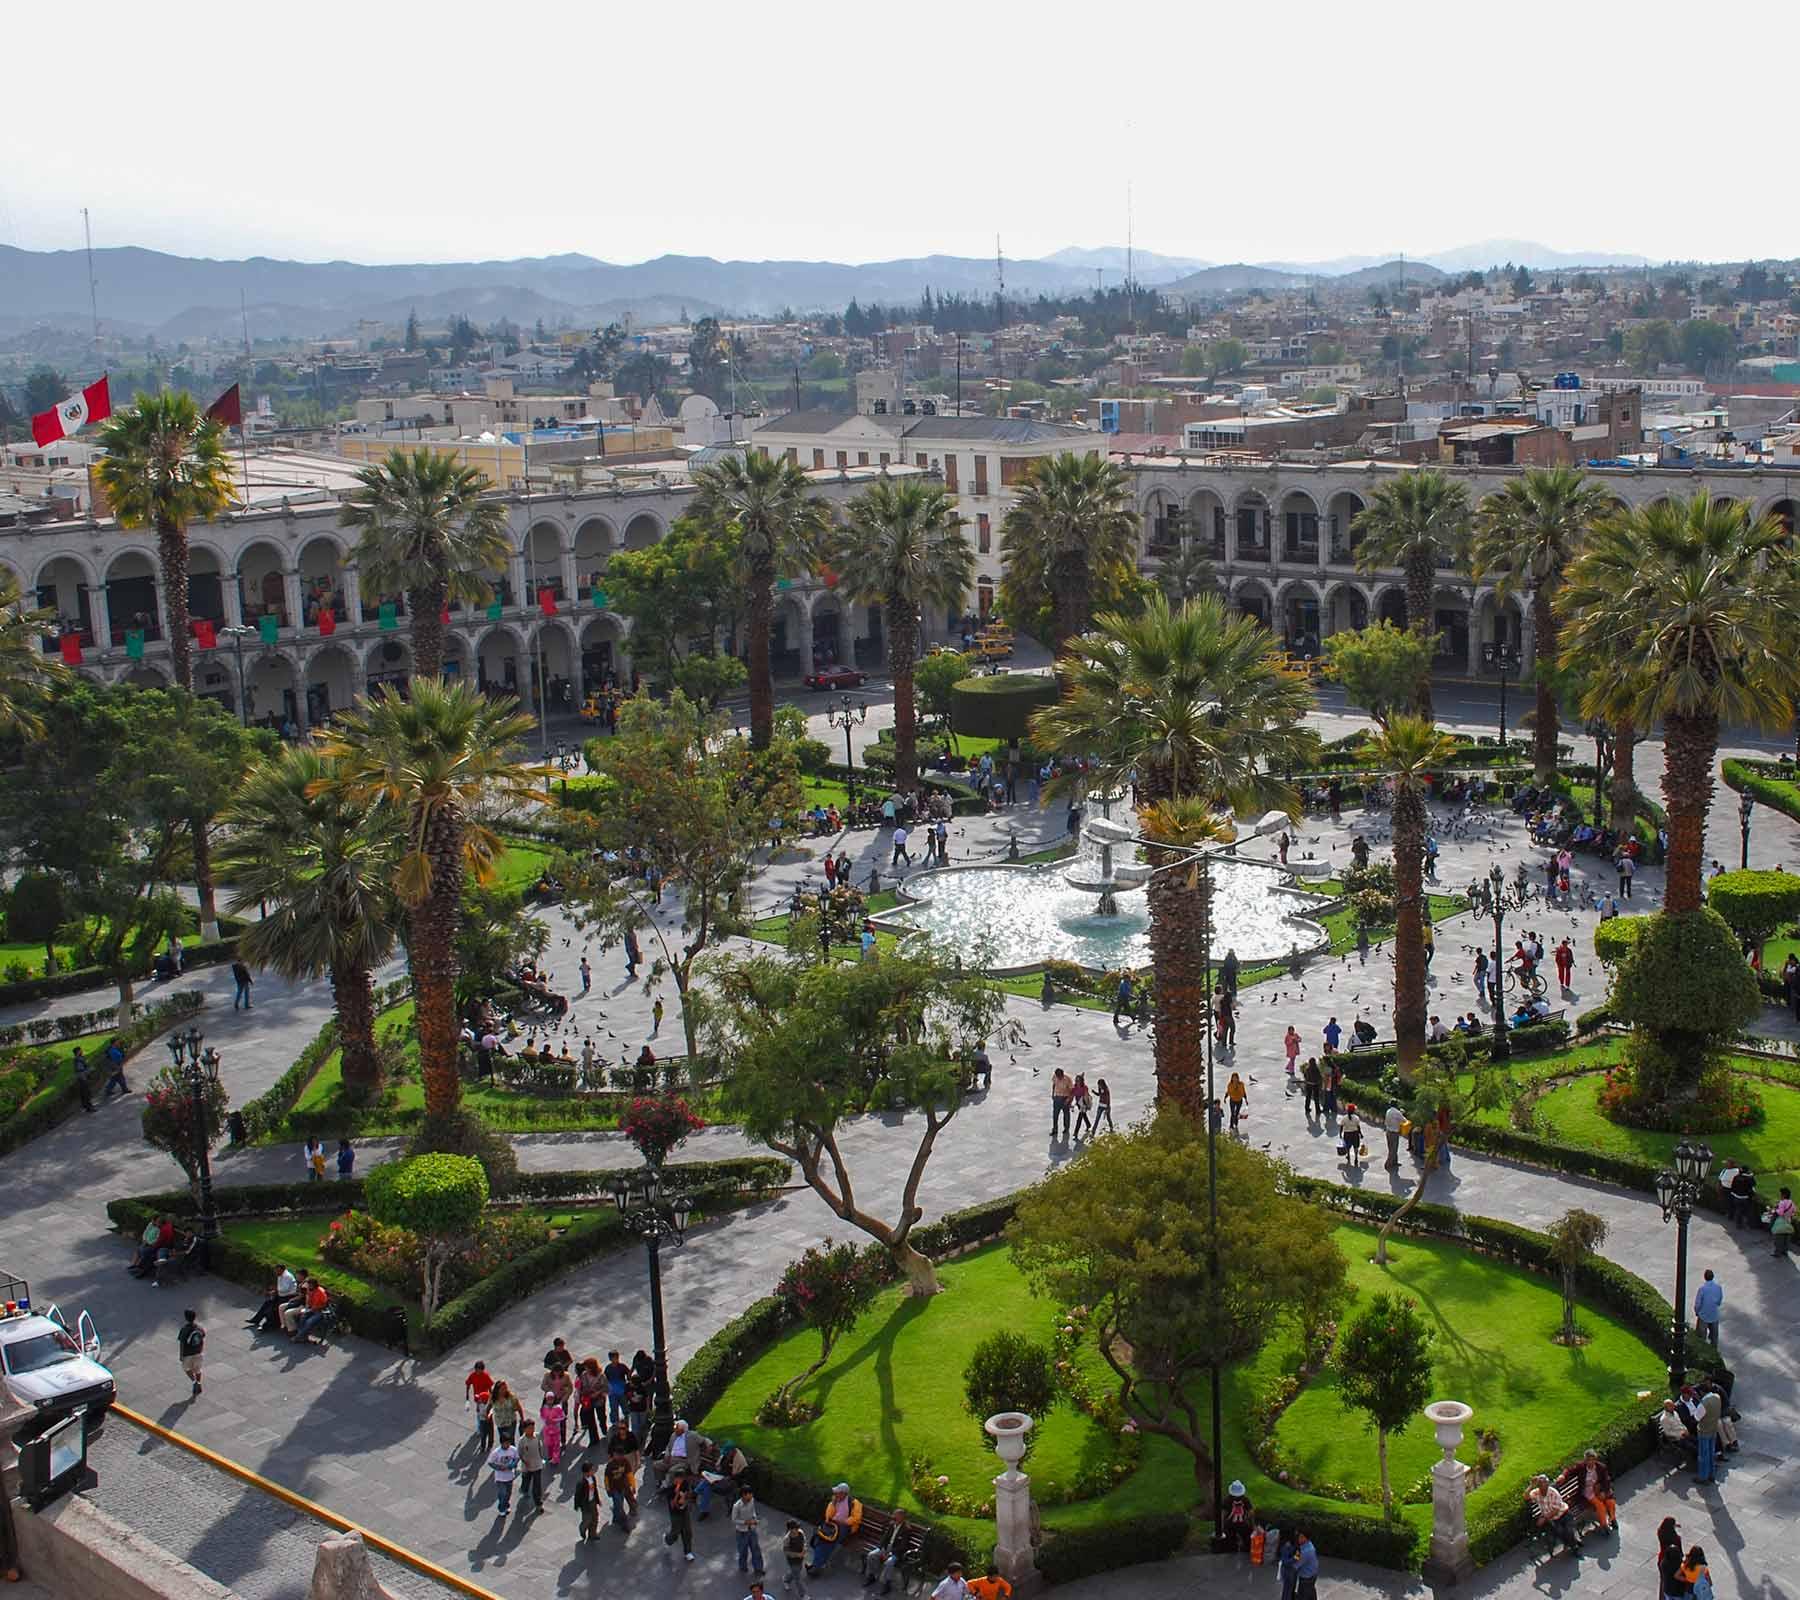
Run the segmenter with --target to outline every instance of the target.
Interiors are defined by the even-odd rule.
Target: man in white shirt
[[[970,1588],[963,1576],[963,1570],[960,1564],[952,1563],[947,1568],[945,1576],[932,1591],[930,1600],[969,1600]]]
[[[1387,1146],[1387,1159],[1385,1164],[1386,1170],[1399,1170],[1398,1151],[1405,1114],[1398,1106],[1390,1103],[1384,1114],[1384,1130]]]
[[[1442,1022],[1440,1016],[1434,1014],[1430,1017],[1427,1035],[1427,1042],[1433,1044],[1446,1042],[1449,1037],[1449,1030]]]
[[[279,1264],[277,1276],[270,1292],[254,1316],[246,1325],[252,1331],[259,1331],[274,1324],[283,1303],[294,1296],[297,1291],[297,1279],[284,1264]]]
[[[896,825],[893,834],[893,850],[890,864],[891,868],[900,866],[903,862],[907,865],[911,866],[911,858],[907,849],[908,833],[904,827]]]

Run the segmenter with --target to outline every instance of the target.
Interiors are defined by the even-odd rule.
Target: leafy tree
[[[458,314],[452,318],[449,329],[450,355],[453,364],[461,364],[481,341],[481,336],[466,316]]]
[[[1286,1320],[1315,1328],[1344,1297],[1345,1261],[1318,1213],[1286,1192],[1278,1163],[1233,1141],[1218,1141],[1216,1242],[1208,1223],[1208,1144],[1188,1118],[1165,1108],[1153,1122],[1098,1141],[1022,1196],[1008,1234],[1015,1261],[1036,1291],[1062,1305],[1085,1304],[1094,1314],[1097,1347],[1113,1374],[1121,1407],[1139,1429],[1169,1439],[1191,1455],[1201,1492],[1210,1485],[1212,1463],[1200,1376],[1253,1356]]]
[[[1207,349],[1200,344],[1192,344],[1183,349],[1181,360],[1181,372],[1183,376],[1195,377],[1210,376],[1214,369]]]
[[[146,1144],[167,1154],[182,1168],[197,1206],[200,1200],[193,1090],[171,1065],[159,1068],[144,1089],[144,1108],[141,1114],[142,1135]],[[209,1151],[224,1132],[230,1099],[224,1083],[208,1078],[200,1096],[200,1130]]]
[[[686,696],[706,710],[716,709],[720,701],[739,690],[747,680],[747,670],[739,658],[726,654],[695,654],[683,658],[675,669],[674,677],[677,685]]]
[[[1401,1221],[1422,1201],[1430,1178],[1442,1163],[1444,1138],[1451,1127],[1471,1114],[1511,1104],[1516,1092],[1504,1065],[1496,1067],[1485,1057],[1471,1057],[1463,1040],[1454,1038],[1450,1043],[1433,1048],[1420,1063],[1413,1078],[1413,1091],[1409,1115],[1424,1131],[1425,1155],[1414,1190],[1398,1209],[1391,1213],[1378,1234],[1375,1262],[1383,1266],[1389,1262],[1388,1240]]]
[[[1658,502],[1604,520],[1570,569],[1556,606],[1568,633],[1561,659],[1593,682],[1583,710],[1664,730],[1665,765],[1663,789],[1670,835],[1665,911],[1681,914],[1701,907],[1705,820],[1713,790],[1720,721],[1784,730],[1792,723],[1800,687],[1800,656],[1792,647],[1800,621],[1800,559],[1783,524],[1772,515],[1753,519],[1742,504],[1712,501],[1704,491],[1686,502]]]
[[[728,347],[717,318],[706,315],[694,324],[688,347],[689,361],[689,381],[697,392],[714,395],[721,388],[727,368]]]
[[[509,986],[522,960],[540,958],[549,947],[550,929],[543,919],[527,914],[522,891],[498,880],[488,883],[465,883],[457,941],[458,999],[490,995]]]
[[[1674,364],[1676,360],[1676,340],[1673,326],[1667,319],[1654,319],[1627,331],[1624,336],[1623,354],[1626,362],[1636,370],[1650,372],[1664,365]]]
[[[66,678],[66,670],[59,659],[45,654],[40,644],[44,628],[56,619],[51,609],[27,609],[16,578],[9,572],[0,573],[0,736],[17,735],[29,738],[42,737],[42,725],[33,701]]]
[[[802,802],[791,747],[758,752],[742,739],[727,736],[724,719],[696,707],[678,689],[664,705],[641,695],[623,704],[616,736],[587,745],[588,764],[600,777],[600,803],[577,820],[588,857],[569,863],[564,900],[583,928],[596,927],[610,944],[634,929],[659,948],[646,977],[647,987],[671,976],[682,1002],[682,1019],[689,1055],[697,1055],[694,966],[707,947],[747,929],[747,896],[755,850],[770,837],[771,818],[796,816]],[[675,925],[653,914],[663,895],[679,896],[683,915]],[[637,870],[621,874],[615,863],[629,855]]]
[[[919,709],[941,725],[953,750],[957,748],[954,728],[952,688],[971,674],[970,662],[958,653],[946,651],[928,656],[915,667],[913,675],[915,696]]]
[[[1724,324],[1705,319],[1690,319],[1679,326],[1676,336],[1677,353],[1682,364],[1692,370],[1703,371],[1714,365],[1731,361],[1737,353],[1737,337],[1734,331]]]
[[[380,1091],[380,1054],[376,1043],[373,973],[392,953],[402,915],[392,885],[400,849],[399,818],[391,809],[348,804],[331,786],[332,764],[314,748],[287,747],[251,769],[223,817],[227,838],[219,864],[235,890],[229,910],[237,915],[261,904],[271,908],[268,915],[248,923],[238,942],[243,959],[297,981],[329,974],[342,1044],[342,1077],[347,1090],[358,1100],[370,1100]]]
[[[409,352],[416,351],[419,347],[420,341],[418,320],[416,314],[416,310],[409,310],[405,325],[403,341],[403,349]]]
[[[608,609],[631,620],[632,652],[658,680],[670,681],[681,658],[698,643],[701,650],[713,648],[722,640],[735,638],[745,610],[740,574],[741,542],[734,525],[709,526],[688,515],[676,520],[664,538],[640,550],[621,550],[609,558],[603,579]]]
[[[1387,727],[1390,717],[1414,707],[1428,682],[1433,649],[1431,640],[1383,619],[1362,629],[1338,631],[1323,641],[1332,676],[1341,684],[1350,702],[1366,709],[1378,726]]]
[[[418,1238],[421,1248],[421,1309],[428,1322],[437,1310],[443,1271],[451,1257],[480,1230],[490,1195],[489,1182],[481,1163],[471,1156],[435,1152],[373,1166],[365,1182],[365,1204],[376,1221],[406,1230]]]
[[[1191,851],[1231,836],[1229,812],[1298,808],[1292,789],[1271,775],[1310,750],[1310,737],[1301,724],[1314,702],[1306,679],[1286,670],[1278,642],[1256,619],[1232,615],[1216,595],[1194,600],[1175,612],[1159,594],[1138,618],[1102,614],[1094,632],[1073,639],[1058,669],[1064,698],[1033,715],[1033,740],[1043,748],[1083,751],[1096,760],[1095,785],[1118,786],[1136,772],[1141,827],[1165,846],[1148,852],[1154,871],[1147,888],[1158,1001],[1156,1052],[1159,1103],[1175,1102],[1197,1117],[1203,1113],[1203,1049],[1206,1029],[1205,970],[1199,933],[1208,909],[1209,880],[1191,869]]]
[[[1249,356],[1248,348],[1242,341],[1235,338],[1225,338],[1213,342],[1209,350],[1211,374],[1216,375],[1238,371],[1247,363]]]
[[[1404,1432],[1429,1400],[1433,1385],[1431,1350],[1436,1331],[1426,1322],[1411,1299],[1398,1294],[1377,1294],[1341,1335],[1336,1355],[1339,1395],[1345,1409],[1365,1412],[1376,1429],[1384,1514],[1391,1521],[1395,1515],[1388,1463],[1389,1436]]]
[[[366,593],[405,593],[415,675],[434,678],[442,673],[445,644],[444,610],[455,600],[473,605],[486,599],[492,569],[505,570],[514,552],[507,530],[505,504],[483,497],[492,484],[482,472],[422,447],[411,454],[395,449],[384,464],[362,468],[356,475],[360,486],[345,495],[339,522],[360,533],[353,553]]]
[[[698,490],[693,514],[713,529],[733,529],[738,540],[739,577],[747,599],[751,742],[756,749],[767,749],[772,733],[773,689],[769,654],[774,585],[778,576],[812,573],[830,525],[830,512],[798,465],[783,457],[746,452],[697,469],[693,476]]]
[[[1472,572],[1476,579],[1494,581],[1501,599],[1524,592],[1531,607],[1538,661],[1553,663],[1558,656],[1558,632],[1554,601],[1567,567],[1580,550],[1590,528],[1610,512],[1613,502],[1607,490],[1576,467],[1559,466],[1547,469],[1530,469],[1481,502],[1470,552]],[[1555,777],[1559,726],[1554,679],[1541,670],[1536,680],[1534,725],[1534,779],[1542,785]]]
[[[1048,603],[1051,615],[1048,641],[1055,653],[1087,629],[1094,610],[1096,580],[1114,565],[1134,569],[1140,529],[1131,488],[1123,470],[1101,455],[1065,453],[1033,462],[1024,485],[1002,524],[1003,606],[1014,621]]]
[[[55,971],[55,937],[70,915],[67,894],[62,880],[53,873],[44,871],[26,871],[19,874],[5,902],[5,922],[8,941],[20,943],[38,943],[44,945],[46,975]]]
[[[1616,1012],[1634,1025],[1627,1053],[1640,1102],[1648,1108],[1675,1108],[1691,1098],[1708,1070],[1717,1064],[1738,1033],[1762,1011],[1757,979],[1743,959],[1737,938],[1715,910],[1669,911],[1665,907],[1673,892],[1666,895],[1663,913],[1629,921],[1642,924],[1617,963],[1611,999]]]
[[[510,753],[533,726],[511,700],[490,701],[469,685],[422,676],[413,680],[406,700],[387,690],[343,715],[316,747],[334,766],[321,785],[352,807],[388,806],[399,815],[404,842],[393,873],[394,892],[408,914],[407,942],[415,986],[421,1069],[428,1118],[448,1118],[460,1103],[459,1036],[455,991],[463,887],[470,875],[480,884],[490,880],[501,843],[478,819],[478,807],[489,801],[512,803],[544,798],[538,785],[548,773],[519,765]]]
[[[844,376],[844,360],[837,352],[827,349],[816,352],[807,363],[805,370],[808,377],[816,381],[828,381]]]
[[[70,394],[75,385],[72,379],[48,366],[39,366],[28,373],[23,386],[23,405],[25,413],[29,415],[52,409]]]
[[[869,1251],[849,1243],[835,1244],[828,1236],[820,1246],[809,1246],[801,1257],[789,1263],[773,1293],[786,1305],[791,1320],[805,1323],[820,1335],[821,1347],[817,1361],[781,1385],[769,1403],[775,1410],[786,1406],[792,1392],[822,1369],[840,1337],[851,1329],[874,1299],[880,1288],[880,1272]]]
[[[984,1337],[973,1351],[963,1373],[965,1410],[981,1425],[989,1417],[1005,1412],[1021,1412],[1040,1424],[1061,1396],[1051,1353],[1045,1346],[1012,1329],[1000,1329]]]
[[[667,358],[649,351],[640,351],[617,365],[614,381],[619,393],[635,395],[648,399],[666,391],[670,381],[672,369]]]
[[[893,680],[895,711],[895,785],[909,791],[917,779],[916,722],[913,686],[919,615],[959,610],[974,577],[975,557],[953,499],[940,485],[906,480],[877,482],[850,503],[846,527],[830,547],[829,560],[850,596],[859,603],[881,603],[889,634],[888,657]]]
[[[1510,282],[1511,291],[1515,298],[1520,298],[1532,293],[1534,286],[1533,278],[1528,268],[1521,263],[1513,272]]]
[[[1707,884],[1708,903],[1744,942],[1746,949],[1760,954],[1763,944],[1774,934],[1800,917],[1800,875],[1783,871],[1742,870],[1720,874]]]
[[[885,953],[876,962],[810,962],[802,956],[721,954],[711,963],[703,1007],[707,1046],[725,1068],[723,1099],[749,1136],[796,1163],[804,1180],[836,1216],[874,1237],[887,1250],[917,1296],[933,1294],[940,1288],[932,1262],[909,1242],[922,1213],[916,1199],[936,1142],[962,1106],[965,1061],[977,1044],[1007,1030],[1002,999],[995,988],[933,956]],[[906,1110],[920,1134],[900,1190],[897,1220],[883,1221],[859,1198],[843,1136],[848,1124],[868,1111]]]
[[[212,520],[232,502],[233,490],[230,463],[220,424],[203,416],[192,395],[181,390],[141,396],[135,408],[116,413],[102,424],[97,443],[106,451],[94,469],[121,530],[150,527],[155,530],[175,685],[191,692],[193,685],[188,603],[189,581],[187,525]]]
[[[1579,1270],[1605,1242],[1608,1231],[1606,1220],[1577,1206],[1567,1211],[1545,1231],[1550,1241],[1550,1258],[1559,1267],[1563,1314],[1560,1338],[1563,1343],[1574,1344],[1579,1336],[1576,1320],[1576,1276]]]
[[[1356,552],[1358,569],[1367,573],[1398,566],[1404,573],[1408,627],[1435,646],[1434,603],[1441,557],[1464,560],[1471,518],[1467,485],[1434,470],[1421,469],[1402,474],[1375,489],[1367,506],[1352,519],[1351,532],[1360,539]],[[1430,680],[1422,680],[1415,710],[1428,721],[1432,716]]]

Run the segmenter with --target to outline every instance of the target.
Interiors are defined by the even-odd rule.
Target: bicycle
[[[1543,976],[1535,971],[1527,978],[1516,968],[1509,967],[1506,972],[1502,993],[1511,992],[1521,988],[1534,1000],[1543,998],[1547,991],[1547,983]]]

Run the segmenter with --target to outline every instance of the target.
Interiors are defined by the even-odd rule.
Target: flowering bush
[[[332,1220],[317,1249],[322,1260],[349,1270],[364,1278],[407,1292],[420,1284],[425,1250],[418,1236],[404,1228],[380,1222],[367,1213],[351,1210]],[[479,1230],[462,1248],[451,1250],[444,1260],[439,1289],[439,1302],[451,1299],[510,1261],[548,1242],[551,1229],[542,1217],[526,1213],[503,1213],[485,1218]]]
[[[650,1165],[657,1166],[692,1133],[705,1127],[704,1120],[695,1115],[685,1100],[677,1096],[643,1096],[632,1099],[621,1120],[620,1127]]]
[[[1683,1134],[1701,1134],[1760,1127],[1764,1118],[1764,1104],[1747,1077],[1719,1064],[1705,1070],[1692,1096],[1668,1100],[1645,1093],[1632,1067],[1621,1064],[1607,1067],[1597,1101],[1600,1113],[1621,1125],[1653,1131]]]
[[[783,1385],[760,1408],[757,1419],[771,1426],[797,1426],[816,1417],[819,1408],[799,1402],[793,1395],[798,1386],[823,1367],[839,1337],[850,1328],[872,1301],[885,1278],[885,1256],[877,1247],[860,1248],[850,1243],[835,1245],[829,1238],[788,1264],[774,1292],[795,1319],[809,1323],[821,1336],[821,1352],[817,1361]]]
[[[142,1126],[144,1141],[170,1155],[182,1169],[191,1184],[198,1182],[194,1157],[195,1139],[192,1090],[172,1066],[163,1066],[145,1087]],[[201,1096],[205,1135],[210,1149],[223,1131],[230,1098],[221,1082],[206,1079]]]

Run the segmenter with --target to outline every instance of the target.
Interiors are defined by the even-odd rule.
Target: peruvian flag
[[[108,376],[100,379],[52,409],[32,416],[32,429],[35,442],[41,447],[73,434],[86,424],[106,419],[112,413]]]
[[[242,414],[240,384],[234,383],[229,389],[219,396],[205,412],[205,417],[226,426],[238,427],[242,425]]]

